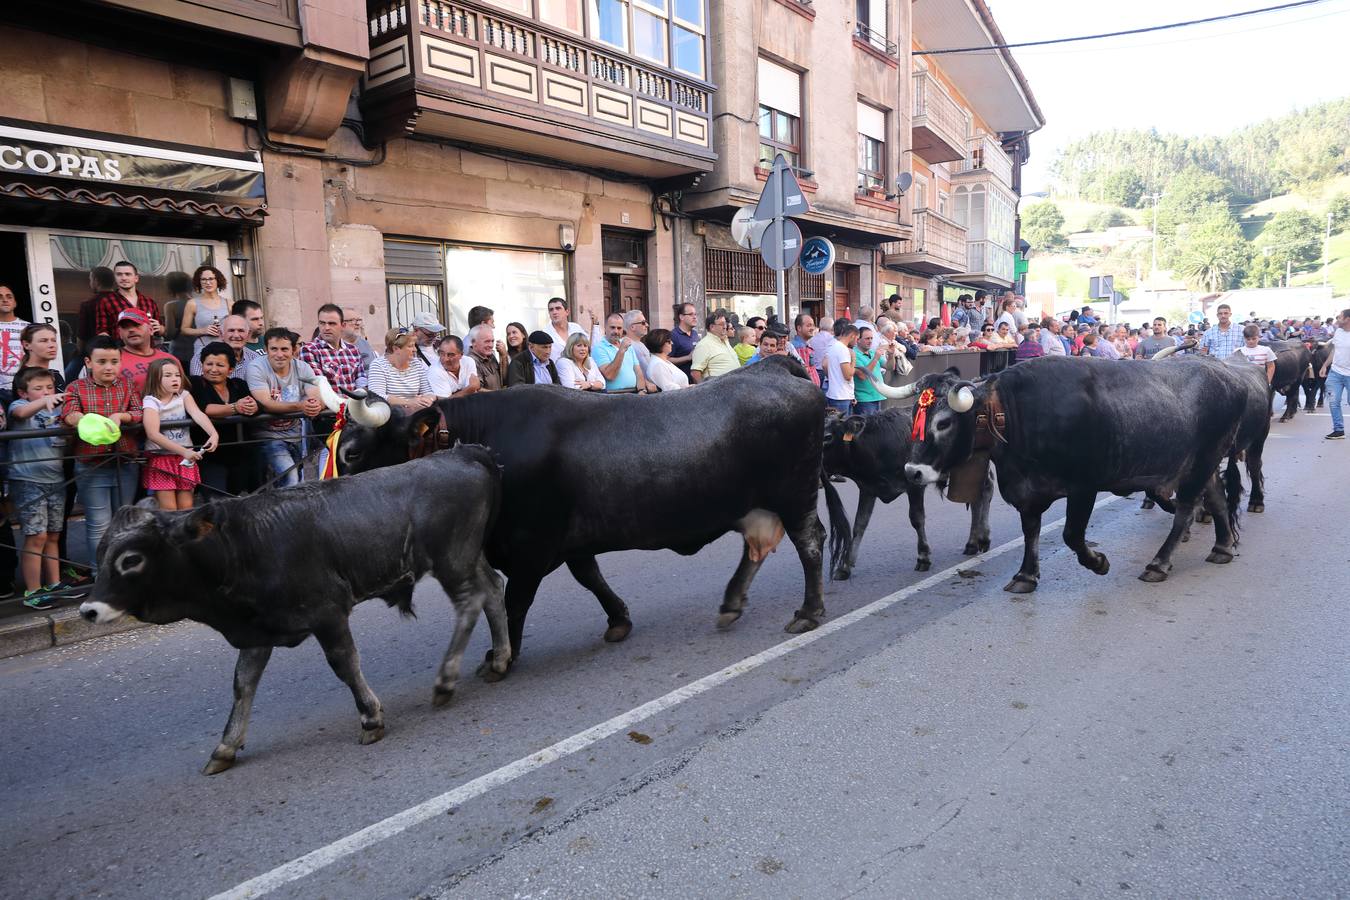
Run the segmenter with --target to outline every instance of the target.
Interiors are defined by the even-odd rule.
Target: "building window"
[[[548,299],[553,296],[567,297],[565,257],[563,253],[512,248],[446,245],[444,252],[446,297],[449,314],[447,324],[453,334],[464,335],[467,331],[467,315],[470,308],[489,298],[496,318],[504,322],[516,321],[525,325],[527,332],[545,327],[548,321],[546,308]]]
[[[782,153],[790,166],[800,169],[802,157],[801,97],[801,74],[762,58],[758,62],[759,118],[759,159],[761,167],[771,167],[777,153]]]
[[[858,139],[858,174],[857,187],[860,192],[884,190],[886,179],[886,112],[859,101],[857,105]]]
[[[491,5],[496,6],[525,16],[529,16],[531,12],[531,4],[530,0],[486,0]]]
[[[913,196],[913,207],[916,211],[927,209],[927,190],[928,184],[927,179],[920,175],[914,175]]]
[[[951,213],[950,211],[949,196],[946,192],[939,190],[937,194],[937,213],[944,218],[950,217]]]
[[[596,40],[651,61],[701,78],[705,77],[706,0],[589,0],[589,36]],[[540,19],[551,22],[563,17],[569,22],[577,16],[573,12],[581,0],[540,0]],[[549,10],[546,18],[545,3]]]
[[[538,17],[541,22],[580,35],[584,30],[582,0],[538,0]]]
[[[887,0],[856,0],[856,35],[884,53],[888,47],[887,34]]]

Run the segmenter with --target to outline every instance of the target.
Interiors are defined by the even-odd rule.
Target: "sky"
[[[1045,190],[1056,149],[1093,131],[1114,128],[1149,128],[1186,134],[1218,134],[1325,100],[1350,95],[1350,0],[1327,0],[1313,6],[1144,35],[1013,51],[1048,122],[1031,140],[1031,159],[1024,173],[1024,194]],[[990,7],[1008,43],[1081,35],[1175,22],[1276,5],[1280,0],[1138,0],[1126,5],[1098,0],[990,0]]]

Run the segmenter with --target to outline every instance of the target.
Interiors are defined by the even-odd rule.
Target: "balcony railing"
[[[405,102],[394,99],[412,91],[418,94],[418,105],[464,119],[481,119],[499,125],[502,115],[520,115],[521,104],[532,109],[512,125],[518,133],[539,129],[562,141],[572,140],[568,127],[579,129],[576,140],[590,140],[612,159],[649,154],[638,142],[668,152],[663,173],[710,170],[711,166],[711,88],[704,82],[639,62],[621,52],[592,46],[589,42],[469,0],[414,0],[408,2],[372,3],[369,16],[371,56],[363,102],[378,120],[387,108],[390,129],[403,129],[408,121]],[[701,157],[681,162],[668,154]],[[538,144],[516,149],[540,152]]]
[[[930,73],[920,69],[913,74],[914,112],[912,123],[914,151],[928,163],[946,162],[960,160],[966,155],[966,136],[968,132],[968,120],[965,112]]]
[[[1012,186],[1012,160],[991,135],[984,134],[969,141],[966,155],[955,168],[955,175],[970,174],[980,175],[987,174],[996,179],[1004,186]]]
[[[932,210],[921,209],[914,212],[913,239],[888,245],[885,251],[885,265],[899,266],[931,274],[946,274],[964,271],[967,265],[966,228],[940,215]]]
[[[885,33],[872,29],[867,23],[857,22],[855,28],[854,36],[861,41],[877,51],[893,58],[898,58],[899,51],[898,46],[895,42],[888,40]]]
[[[966,274],[984,276],[997,282],[1006,282],[1009,286],[1015,279],[1015,268],[1013,251],[988,241],[967,241],[967,263]]]

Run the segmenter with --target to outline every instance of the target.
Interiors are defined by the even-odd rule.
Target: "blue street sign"
[[[1188,316],[1188,321],[1192,324],[1201,324],[1204,319],[1203,313],[1199,311],[1191,311]]]
[[[799,263],[803,271],[813,275],[820,275],[827,271],[834,263],[836,254],[835,248],[831,241],[823,237],[814,237],[804,242]]]

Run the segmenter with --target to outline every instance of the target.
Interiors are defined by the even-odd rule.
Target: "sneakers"
[[[47,610],[53,608],[55,604],[48,594],[48,588],[45,587],[34,590],[26,591],[22,602],[25,607],[34,610]]]
[[[1343,430],[1336,430],[1328,434],[1325,439],[1328,440],[1345,440],[1345,434]]]
[[[63,599],[80,599],[88,595],[94,583],[94,578],[89,575],[80,576],[72,569],[67,569],[64,578],[58,583],[50,587],[49,590],[61,592]]]
[[[0,599],[7,599],[15,596],[17,592],[12,583],[8,583],[6,584],[0,584]]]

